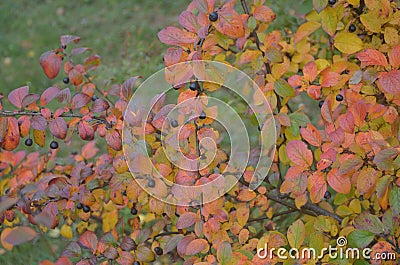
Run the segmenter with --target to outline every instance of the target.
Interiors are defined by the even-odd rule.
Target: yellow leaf
[[[358,6],[360,2],[360,0],[346,0],[348,3],[354,6]]]
[[[359,39],[357,35],[352,33],[343,32],[336,34],[334,45],[339,51],[348,54],[352,54],[357,52],[363,49],[363,43],[361,39]]]
[[[361,204],[359,200],[357,199],[355,199],[350,202],[349,207],[354,213],[360,214],[361,212]]]
[[[299,42],[310,35],[312,33],[318,29],[321,25],[320,23],[310,21],[301,25],[298,29],[294,37],[294,42],[295,44]]]
[[[397,45],[399,42],[399,35],[397,30],[393,27],[386,27],[385,29],[384,36],[385,42],[390,45],[393,46]]]
[[[371,11],[371,12],[364,14],[360,16],[360,19],[362,23],[366,28],[368,30],[375,33],[380,33],[382,24],[381,19],[379,13],[379,11]]]
[[[321,12],[322,26],[325,31],[331,36],[332,36],[335,34],[338,22],[338,17],[337,10],[334,9],[330,7],[328,7]]]
[[[71,227],[65,224],[63,226],[62,224],[61,231],[61,235],[66,238],[71,238],[73,237],[73,233]]]
[[[114,228],[118,221],[118,213],[115,209],[115,211],[107,212],[102,215],[102,221],[103,219],[102,228],[105,233],[110,231]]]

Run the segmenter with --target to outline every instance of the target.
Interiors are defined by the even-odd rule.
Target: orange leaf
[[[272,10],[272,9],[267,6],[262,5],[255,7],[253,14],[254,18],[260,21],[268,23],[274,21],[276,17],[275,13]]]
[[[321,137],[319,131],[311,124],[307,124],[307,127],[305,128],[301,128],[300,131],[302,138],[308,142],[310,144],[317,147],[321,145]]]
[[[307,148],[307,146],[304,142],[297,140],[292,140],[287,144],[286,149],[287,154],[290,160],[297,165],[304,168],[307,168],[312,165],[313,160],[313,156],[311,151]]]
[[[307,37],[319,28],[320,28],[321,24],[316,22],[310,21],[301,25],[298,29],[294,37],[294,42],[295,44]]]
[[[400,65],[400,45],[398,45],[394,47],[393,48],[389,53],[389,61],[393,68],[398,69]]]
[[[13,117],[8,117],[6,122],[2,122],[1,124],[2,128],[4,125],[8,126],[5,133],[4,137],[0,140],[0,147],[4,149],[4,150],[11,151],[15,149],[19,145],[20,139],[19,129],[17,119]]]
[[[158,36],[161,42],[162,42],[169,45],[176,45],[180,46],[182,44],[192,44],[196,41],[197,37],[197,35],[193,33],[185,31],[176,27],[175,27],[170,26],[165,28],[158,33]]]
[[[98,241],[97,237],[95,233],[91,231],[86,231],[80,236],[78,241],[82,246],[87,248],[91,250],[94,255],[95,252],[97,247]]]
[[[200,252],[202,252],[209,247],[208,242],[204,239],[195,239],[188,244],[186,248],[186,255],[194,255]]]
[[[318,71],[316,63],[313,60],[305,65],[303,69],[304,77],[306,80],[311,82],[315,80],[318,74]]]
[[[388,63],[386,58],[385,55],[378,51],[374,49],[367,49],[357,54],[357,58],[362,62],[361,67],[370,66],[368,65],[380,66],[384,66],[384,67],[388,66]]]
[[[334,169],[330,170],[327,176],[327,180],[329,184],[336,192],[340,193],[347,194],[350,192],[351,188],[350,178],[347,176],[343,176],[338,174],[338,169],[336,168],[332,168]]]
[[[327,185],[325,179],[325,174],[322,172],[315,172],[309,177],[308,182],[308,189],[310,193],[310,198],[313,203],[317,203],[321,201],[324,196],[327,189]]]
[[[58,74],[60,70],[62,62],[62,55],[56,53],[52,51],[47,51],[41,55],[39,60],[44,72],[49,79],[54,79]]]
[[[374,188],[377,180],[380,176],[381,174],[374,169],[372,168],[364,168],[359,172],[357,180],[357,189],[361,195],[368,193]]]
[[[201,219],[200,218],[199,215],[193,212],[185,212],[187,213],[183,213],[179,218],[176,224],[177,229],[184,229],[191,226]]]
[[[340,74],[326,70],[321,73],[321,78],[320,83],[322,87],[330,87],[334,86],[339,83],[339,82],[341,78]]]
[[[214,27],[220,32],[225,35],[231,38],[238,38],[243,37],[245,33],[243,23],[238,13],[234,10],[232,6],[228,4],[224,5],[218,12],[219,17],[217,21],[213,23]]]

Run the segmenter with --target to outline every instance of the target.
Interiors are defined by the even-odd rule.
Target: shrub
[[[59,228],[63,237],[76,240],[68,244],[56,264],[96,264],[116,260],[119,264],[148,263],[156,260],[188,264],[300,264],[369,264],[364,259],[329,257],[328,253],[315,259],[299,258],[282,259],[276,253],[263,259],[256,252],[265,246],[301,249],[310,246],[319,253],[325,246],[345,243],[338,240],[346,236],[349,247],[372,248],[371,257],[377,253],[400,253],[399,227],[400,199],[399,157],[400,55],[399,30],[400,12],[396,2],[387,0],[341,0],[337,1],[313,0],[314,8],[295,32],[269,31],[268,26],[275,20],[275,13],[260,0],[255,0],[250,6],[246,2],[194,0],[178,19],[183,28],[168,27],[159,32],[159,39],[170,46],[163,57],[170,70],[178,63],[205,60],[220,62],[244,71],[258,85],[270,105],[274,120],[259,125],[260,131],[276,130],[276,152],[271,155],[270,170],[258,187],[250,190],[256,167],[251,158],[235,185],[219,198],[212,201],[191,201],[189,193],[187,205],[173,205],[150,196],[148,191],[153,190],[153,195],[178,196],[166,192],[166,185],[157,178],[150,178],[154,173],[143,157],[145,152],[160,173],[168,180],[198,186],[214,180],[228,168],[230,154],[218,140],[223,131],[213,119],[225,115],[209,105],[207,101],[224,89],[220,85],[193,79],[197,72],[188,75],[180,68],[165,75],[177,91],[168,99],[158,96],[153,99],[155,106],[143,121],[141,110],[129,104],[138,77],[132,77],[122,84],[105,89],[95,83],[94,69],[101,63],[99,55],[91,55],[78,64],[74,59],[88,53],[88,49],[74,46],[80,40],[75,36],[61,36],[61,47],[41,54],[40,63],[48,78],[55,79],[63,72],[62,81],[38,94],[30,94],[27,86],[13,90],[7,97],[8,105],[14,105],[15,109],[5,110],[0,104],[1,173],[1,242],[6,249],[35,238],[40,231]],[[218,142],[216,153],[208,167],[200,169],[198,164],[187,170],[178,169],[166,156],[163,150],[164,128],[170,101],[175,104],[193,99],[194,122],[184,124],[178,143],[187,158],[202,157],[200,143],[204,137]],[[127,122],[133,138],[145,144],[142,152],[124,153],[123,131]],[[250,125],[257,126],[256,111],[245,108],[243,117],[249,117]],[[79,148],[80,142],[75,135],[88,142],[77,152],[66,154],[71,146]],[[372,264],[395,264],[396,260],[372,260]],[[182,121],[178,119],[170,122],[171,128],[177,128]],[[18,148],[21,138],[25,138],[26,150]],[[236,97],[235,110],[239,112],[242,102]],[[255,148],[249,153],[260,156],[260,149]],[[103,141],[108,148],[99,152]]]

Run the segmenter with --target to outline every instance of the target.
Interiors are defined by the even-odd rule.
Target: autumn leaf
[[[232,248],[230,243],[225,241],[219,245],[219,246],[217,250],[217,257],[218,261],[222,264],[226,264],[231,260],[232,256]]]
[[[75,95],[72,100],[71,107],[73,109],[77,109],[82,107],[86,105],[91,101],[91,97],[88,96],[88,95],[81,93],[79,93]]]
[[[367,49],[357,54],[357,58],[359,59],[362,64],[361,63],[361,67],[363,67],[371,65],[378,66],[382,66],[387,67],[388,65],[387,59],[386,59],[385,55],[378,51],[374,49]]]
[[[352,54],[362,50],[364,45],[362,41],[356,34],[352,33],[344,32],[340,32],[335,36],[334,41],[334,45],[339,51],[344,53],[347,54]]]
[[[322,172],[314,172],[308,179],[308,189],[310,193],[310,198],[313,203],[317,203],[321,201],[324,197],[325,193],[327,190],[327,185],[325,179],[325,174]]]
[[[186,248],[186,255],[195,255],[198,253],[203,252],[206,250],[208,250],[209,246],[207,241],[203,239],[195,239],[188,244]]]
[[[18,108],[22,108],[23,106],[22,102],[24,98],[28,95],[29,91],[29,87],[27,86],[23,86],[25,87],[22,87],[15,89],[9,93],[8,98],[9,102],[11,103]]]
[[[391,71],[386,73],[386,72],[381,73],[378,83],[379,88],[384,92],[395,95],[400,95],[400,88],[398,84],[400,83],[400,71],[398,70],[391,70]]]
[[[58,74],[60,70],[62,62],[62,55],[60,54],[56,54],[55,52],[51,51],[47,51],[40,56],[40,65],[41,65],[44,72],[49,79],[54,79]]]
[[[161,42],[162,42],[169,45],[175,45],[179,46],[183,44],[191,44],[195,42],[197,37],[194,33],[188,32],[178,28],[170,26],[162,30],[158,33],[158,36]]]
[[[4,149],[4,150],[11,151],[18,147],[20,141],[20,137],[18,125],[18,121],[13,117],[9,117],[5,119],[1,119],[5,122],[1,122],[1,124],[0,124],[2,127],[6,125],[7,127],[8,128],[0,129],[5,132],[1,139],[0,140],[0,147]]]
[[[315,31],[321,27],[321,24],[313,21],[308,21],[300,26],[296,32],[295,36],[294,37],[294,42],[295,44],[307,37]]]
[[[297,140],[293,140],[289,142],[288,143],[286,147],[286,151],[289,158],[293,163],[301,167],[306,168],[307,168],[312,165],[313,160],[313,156],[311,151],[307,148],[307,146],[304,142]]]
[[[275,14],[270,7],[262,5],[258,5],[260,6],[256,6],[253,13],[254,18],[260,21],[267,23],[269,23],[275,20],[276,16]]]
[[[389,53],[389,61],[391,65],[394,69],[398,69],[400,65],[400,45],[398,45],[394,47],[393,48]]]
[[[293,248],[300,249],[300,248],[304,241],[306,236],[306,233],[304,223],[300,220],[298,220],[293,223],[293,224],[289,226],[287,234],[287,238],[290,246]]]
[[[348,176],[340,175],[339,174],[337,168],[333,168],[328,172],[327,179],[328,183],[335,191],[340,193],[347,194],[349,193],[351,189],[351,185],[350,180]]]
[[[78,241],[80,245],[91,250],[93,254],[96,252],[98,241],[97,237],[95,233],[91,231],[86,231],[79,237]]]
[[[184,229],[191,226],[201,219],[200,218],[198,214],[191,212],[185,212],[187,213],[183,213],[179,218],[176,224],[177,229]]]
[[[229,4],[225,4],[218,12],[219,17],[217,21],[213,23],[213,25],[218,31],[227,36],[233,38],[238,38],[243,37],[245,33],[243,23],[239,15]]]
[[[65,138],[67,134],[67,130],[68,128],[66,123],[64,119],[60,117],[58,117],[49,122],[49,129],[52,134],[56,137],[60,139],[65,139]]]
[[[33,240],[36,236],[37,235],[36,231],[29,227],[25,226],[20,226],[14,228],[6,234],[4,238],[4,242],[11,245],[17,245]]]
[[[306,128],[301,128],[300,131],[302,138],[308,142],[310,144],[317,147],[321,145],[321,137],[319,132],[313,125],[309,123]]]

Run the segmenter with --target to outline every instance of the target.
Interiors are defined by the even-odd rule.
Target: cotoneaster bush
[[[4,105],[0,105],[0,190],[2,194],[0,203],[1,241],[4,248],[11,251],[13,246],[32,240],[50,229],[59,229],[62,236],[71,241],[54,264],[146,264],[157,260],[164,263],[195,264],[396,264],[397,260],[331,260],[327,254],[317,260],[271,257],[262,260],[255,252],[264,246],[294,248],[312,247],[318,251],[330,245],[335,246],[337,238],[345,236],[350,247],[372,247],[372,253],[400,253],[400,155],[399,109],[400,103],[400,49],[399,36],[400,12],[396,2],[387,0],[313,0],[314,9],[305,16],[306,21],[295,32],[269,31],[268,26],[275,20],[275,13],[261,0],[247,1],[194,0],[179,17],[180,27],[167,27],[158,34],[160,41],[170,46],[163,55],[166,66],[186,61],[203,59],[226,63],[244,71],[259,85],[273,109],[278,136],[273,164],[263,184],[254,191],[248,189],[254,166],[249,165],[239,182],[230,192],[215,201],[195,207],[179,207],[156,200],[139,187],[129,172],[122,149],[121,133],[124,112],[139,77],[132,77],[120,85],[113,85],[106,89],[95,81],[95,70],[100,63],[100,56],[92,54],[81,60],[82,56],[90,53],[90,49],[78,46],[79,36],[62,36],[60,47],[42,54],[40,64],[48,78],[56,83],[39,94],[29,93],[29,86],[20,87],[1,97]],[[170,179],[177,177],[177,169],[162,157],[156,120],[148,119],[145,137],[156,166]],[[213,125],[206,108],[201,114],[199,124],[187,127],[188,136],[181,140],[188,146],[186,155],[197,156],[199,134]],[[177,88],[175,101],[216,92],[220,87],[209,83],[193,82]],[[211,177],[225,168],[230,154],[220,150],[211,167],[197,172],[192,183]],[[310,107],[299,104],[304,96],[315,100],[315,105]],[[207,129],[208,134],[218,139],[216,129]],[[310,114],[320,118],[312,125]],[[72,152],[72,147],[80,147],[78,152]],[[154,181],[147,186],[158,188]],[[177,122],[171,121],[171,127],[177,127]],[[160,111],[163,101],[154,111]],[[54,263],[44,260],[41,265]],[[81,140],[88,142],[81,146]]]

